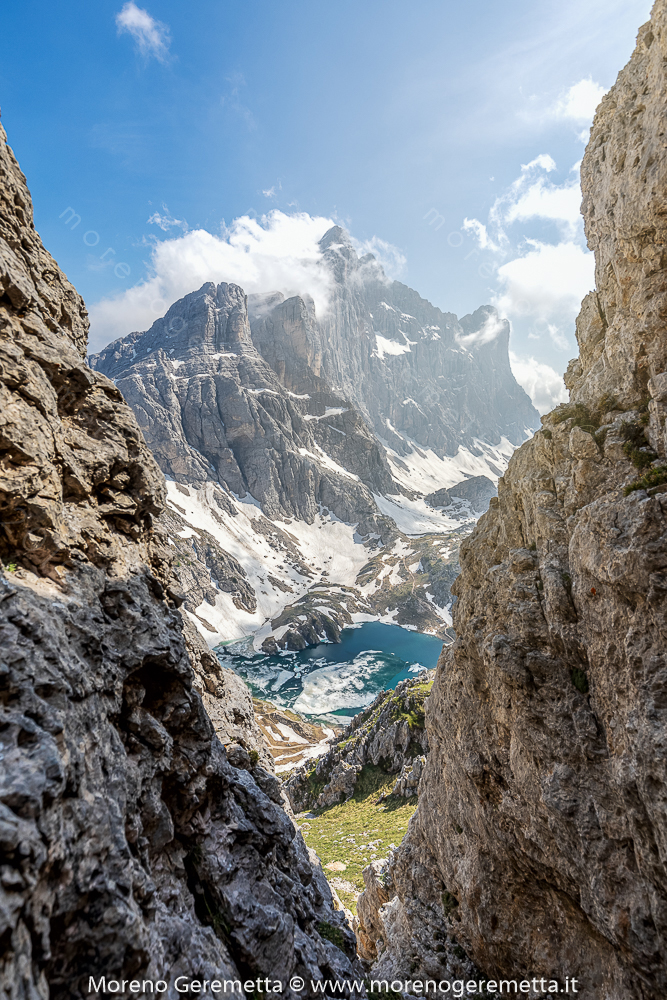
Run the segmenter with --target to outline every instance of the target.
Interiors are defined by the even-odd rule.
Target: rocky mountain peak
[[[473,312],[460,318],[459,323],[462,333],[459,337],[460,342],[469,348],[477,350],[488,345],[493,345],[498,354],[507,357],[509,345],[510,331],[510,325],[508,320],[500,317],[496,308],[490,305],[483,305]]]
[[[359,272],[360,264],[358,255],[346,230],[339,226],[335,226],[327,231],[319,242],[319,246],[322,251],[324,261],[337,283],[343,285],[350,280],[351,276]]]
[[[335,225],[329,229],[319,241],[319,246],[323,252],[333,248],[339,248],[354,249],[348,232],[342,227]]]
[[[94,367],[102,353],[105,359],[105,371],[113,379],[129,364],[140,358],[147,360],[156,352],[162,351],[169,357],[205,357],[227,352],[253,350],[245,292],[236,284],[206,282],[196,291],[189,293],[170,307],[164,316],[155,321],[147,331],[133,333],[112,343],[99,355],[91,356],[91,363]]]

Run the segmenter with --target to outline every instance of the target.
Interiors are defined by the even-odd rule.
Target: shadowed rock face
[[[395,901],[383,933],[389,945],[382,966],[404,971],[404,955],[430,931],[453,935],[490,977],[577,977],[579,996],[588,1000],[653,1000],[667,989],[667,789],[664,747],[667,736],[667,492],[665,420],[667,279],[664,254],[667,165],[663,136],[667,97],[667,7],[658,0],[630,61],[598,109],[582,168],[586,233],[596,257],[597,291],[585,298],[576,328],[581,356],[569,366],[571,401],[543,419],[543,429],[514,455],[489,510],[462,548],[454,622],[458,640],[442,654],[426,715],[430,752],[415,819],[392,867]],[[420,968],[437,962],[425,945]]]
[[[89,977],[166,979],[172,999],[174,976],[213,978],[348,976],[353,971],[351,935],[334,911],[327,883],[285,810],[270,765],[245,695],[190,630],[191,658],[186,647],[165,535],[152,524],[163,507],[163,479],[131,411],[113,382],[84,363],[88,320],[81,300],[42,245],[34,229],[27,185],[0,128],[0,706],[0,995],[18,999],[87,997]],[[220,292],[205,340],[212,349],[243,348],[248,338],[243,295]],[[237,568],[205,540],[203,557],[231,574]],[[317,926],[338,927],[343,950],[320,937]],[[213,729],[234,743],[231,764]],[[210,316],[208,305],[194,299],[190,305]],[[215,722],[206,715],[198,689],[202,690]]]

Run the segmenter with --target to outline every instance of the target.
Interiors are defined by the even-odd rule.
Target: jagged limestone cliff
[[[132,414],[114,383],[85,364],[87,317],[83,303],[38,239],[24,179],[0,128],[0,996],[4,1000],[41,1000],[89,996],[89,976],[167,981],[166,997],[176,997],[174,977],[242,980],[260,975],[287,982],[293,972],[307,979],[347,975],[354,970],[353,937],[333,907],[328,885],[286,812],[276,777],[261,764],[249,702],[194,635],[189,658],[166,539],[153,520],[163,509],[163,479]],[[222,739],[232,742],[228,758],[196,689],[200,686]]]
[[[354,614],[375,615],[446,637],[460,532],[467,533],[483,508],[477,498],[477,481],[500,475],[513,448],[538,421],[537,413],[510,370],[508,350],[509,325],[488,305],[458,321],[400,283],[389,281],[370,254],[360,259],[345,231],[335,226],[320,240],[322,269],[331,280],[332,307],[318,319],[311,299],[274,292],[248,296],[236,284],[209,281],[176,302],[147,331],[128,334],[89,359],[92,367],[112,378],[131,406],[147,442],[169,482],[168,504],[186,522],[174,532],[174,516],[163,522],[182,557],[183,583],[191,582],[185,609],[210,645],[263,633],[256,643],[265,651],[302,648],[325,635],[336,642]],[[442,565],[443,534],[447,535],[448,565]],[[215,546],[237,558],[223,560]]]
[[[583,206],[588,242],[596,257],[596,289],[584,301],[576,327],[580,353],[566,377],[572,400],[545,418],[542,429],[514,455],[489,510],[462,548],[454,623],[459,639],[442,655],[426,715],[430,752],[417,810],[404,844],[387,868],[381,885],[372,871],[358,911],[377,942],[378,970],[436,974],[446,966],[448,947],[436,947],[437,935],[455,941],[490,977],[576,977],[580,996],[589,1000],[656,1000],[667,989],[667,485],[665,409],[667,398],[667,142],[667,4],[658,0],[630,61],[598,109],[582,168]]]

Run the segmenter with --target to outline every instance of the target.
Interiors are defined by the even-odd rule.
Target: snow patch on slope
[[[457,529],[464,523],[472,523],[477,519],[470,515],[457,518],[452,517],[443,512],[436,511],[427,505],[423,499],[410,499],[400,495],[385,497],[374,493],[374,499],[381,512],[394,520],[397,526],[404,534],[414,537],[429,533],[437,533],[444,534]],[[457,505],[457,511],[469,511],[468,505]]]
[[[394,479],[411,490],[427,494],[443,487],[448,488],[469,477],[485,475],[496,484],[505,470],[516,447],[504,436],[498,445],[491,445],[475,438],[474,446],[478,454],[461,445],[455,456],[441,458],[430,449],[423,449],[404,435],[401,435],[414,449],[406,455],[400,455],[383,441]]]
[[[183,494],[173,481],[167,481],[167,499],[189,526],[181,535],[200,529],[209,532],[218,542],[223,550],[234,556],[242,565],[256,596],[258,610],[254,613],[236,607],[230,594],[218,592],[214,606],[204,601],[190,618],[210,647],[224,642],[237,641],[253,634],[261,641],[272,633],[271,622],[286,605],[306,593],[325,570],[328,574],[328,582],[352,587],[360,570],[367,563],[368,553],[358,536],[355,542],[355,525],[343,522],[337,518],[319,513],[312,524],[296,520],[288,523],[267,520],[252,497],[240,498],[226,495],[237,514],[231,515],[215,502],[216,485],[208,484],[202,489],[187,487],[189,495]],[[296,546],[304,563],[311,569],[312,576],[305,576],[291,565],[289,555],[280,545],[281,537]],[[269,574],[290,590],[282,590],[268,580]],[[211,632],[201,623],[200,617],[214,628]],[[273,526],[276,538],[269,538]]]
[[[377,333],[375,334],[376,344],[376,354],[382,361],[386,355],[397,356],[410,352],[411,348],[409,342],[402,344],[384,337]]]

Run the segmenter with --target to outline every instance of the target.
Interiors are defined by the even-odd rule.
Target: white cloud
[[[462,228],[467,231],[472,233],[477,239],[480,249],[495,252],[502,252],[503,247],[507,244],[507,238],[502,229],[498,229],[497,239],[496,243],[489,235],[487,226],[475,218],[469,219],[465,217]]]
[[[521,167],[521,173],[494,203],[489,213],[488,226],[477,220],[465,220],[464,227],[475,234],[479,247],[505,262],[496,268],[497,292],[490,298],[501,314],[512,321],[515,335],[518,321],[521,335],[534,339],[548,338],[559,351],[572,346],[573,325],[583,296],[594,287],[594,257],[585,247],[580,207],[579,162],[571,168],[570,177],[561,184],[553,183],[548,177],[557,167],[551,155],[543,153]],[[553,242],[523,236],[518,240],[509,236],[519,224],[524,231],[533,220],[553,222],[559,232]]]
[[[554,185],[540,178],[522,191],[513,203],[509,205],[504,219],[509,225],[517,220],[522,222],[535,218],[547,219],[562,225],[572,232],[581,226],[580,204],[582,196],[578,177],[571,183],[560,185]]]
[[[273,185],[267,189],[263,189],[262,192],[263,196],[268,198],[272,198],[276,197],[277,193],[282,190],[282,185],[280,181],[278,183]]]
[[[396,279],[403,271],[407,262],[406,258],[399,248],[392,244],[374,236],[362,242],[350,236],[352,243],[359,256],[371,253],[378,261],[389,278]]]
[[[501,196],[497,197],[490,211],[487,225],[475,218],[464,218],[463,228],[473,234],[481,250],[486,250],[498,255],[507,255],[511,248],[511,242],[506,229],[517,223],[526,223],[536,218],[553,222],[560,228],[563,235],[571,239],[583,232],[580,210],[581,196],[579,177],[580,161],[572,167],[570,173],[573,177],[561,184],[555,184],[549,180],[547,175],[556,169],[556,162],[547,154],[540,154],[527,164],[522,165],[520,174]]]
[[[534,95],[530,97],[528,106],[520,115],[535,125],[547,123],[558,122],[575,127],[577,136],[584,144],[588,141],[590,128],[598,105],[606,92],[605,88],[588,77],[563,90],[556,101],[543,95]],[[581,129],[582,124],[587,127]]]
[[[324,313],[328,307],[331,284],[330,272],[322,266],[318,241],[333,224],[333,220],[301,213],[289,215],[274,210],[260,220],[244,216],[235,220],[222,236],[216,236],[204,230],[194,230],[179,236],[157,242],[151,250],[151,275],[120,295],[103,299],[91,306],[91,351],[98,350],[107,343],[132,331],[146,329],[180,297],[200,287],[206,281],[238,283],[247,293],[280,290],[286,295],[311,294],[319,314]]]
[[[129,0],[117,15],[115,19],[119,34],[126,33],[131,35],[139,52],[146,57],[154,56],[159,62],[166,62],[169,54],[169,47],[170,39],[168,27],[155,19],[145,10],[136,6],[134,2]]]
[[[604,87],[596,83],[590,77],[581,80],[564,92],[553,107],[551,113],[553,117],[570,119],[579,123],[592,122],[596,109],[606,91]]]
[[[548,412],[561,402],[566,402],[569,397],[562,377],[550,366],[537,360],[533,357],[520,357],[510,350],[510,364],[516,380],[526,391],[540,414]]]
[[[458,339],[459,343],[468,348],[474,345],[480,345],[487,344],[496,339],[500,333],[505,330],[505,321],[494,314],[490,314],[480,329],[473,333],[461,336]]]
[[[180,228],[185,232],[188,228],[187,223],[183,220],[179,220],[172,217],[169,212],[167,207],[163,202],[162,207],[163,214],[156,211],[148,218],[147,223],[152,225],[156,225],[165,232],[172,228]]]
[[[594,256],[572,241],[551,244],[529,239],[525,243],[530,249],[522,255],[500,266],[497,272],[501,287],[494,303],[504,315],[531,316],[546,324],[553,316],[563,312],[577,312],[583,296],[594,287]]]
[[[548,154],[537,154],[539,155],[527,164],[522,164],[521,169],[522,175],[527,174],[535,168],[543,169],[548,173],[558,168],[553,158]],[[519,181],[515,181],[515,186]]]
[[[553,221],[569,236],[573,236],[583,227],[580,212],[581,196],[578,163],[569,172],[575,176],[562,184],[554,184],[544,175],[556,170],[556,162],[547,154],[541,154],[529,163],[521,166],[521,172],[505,193],[496,200],[489,214],[489,220],[502,232],[503,227],[537,218]]]

